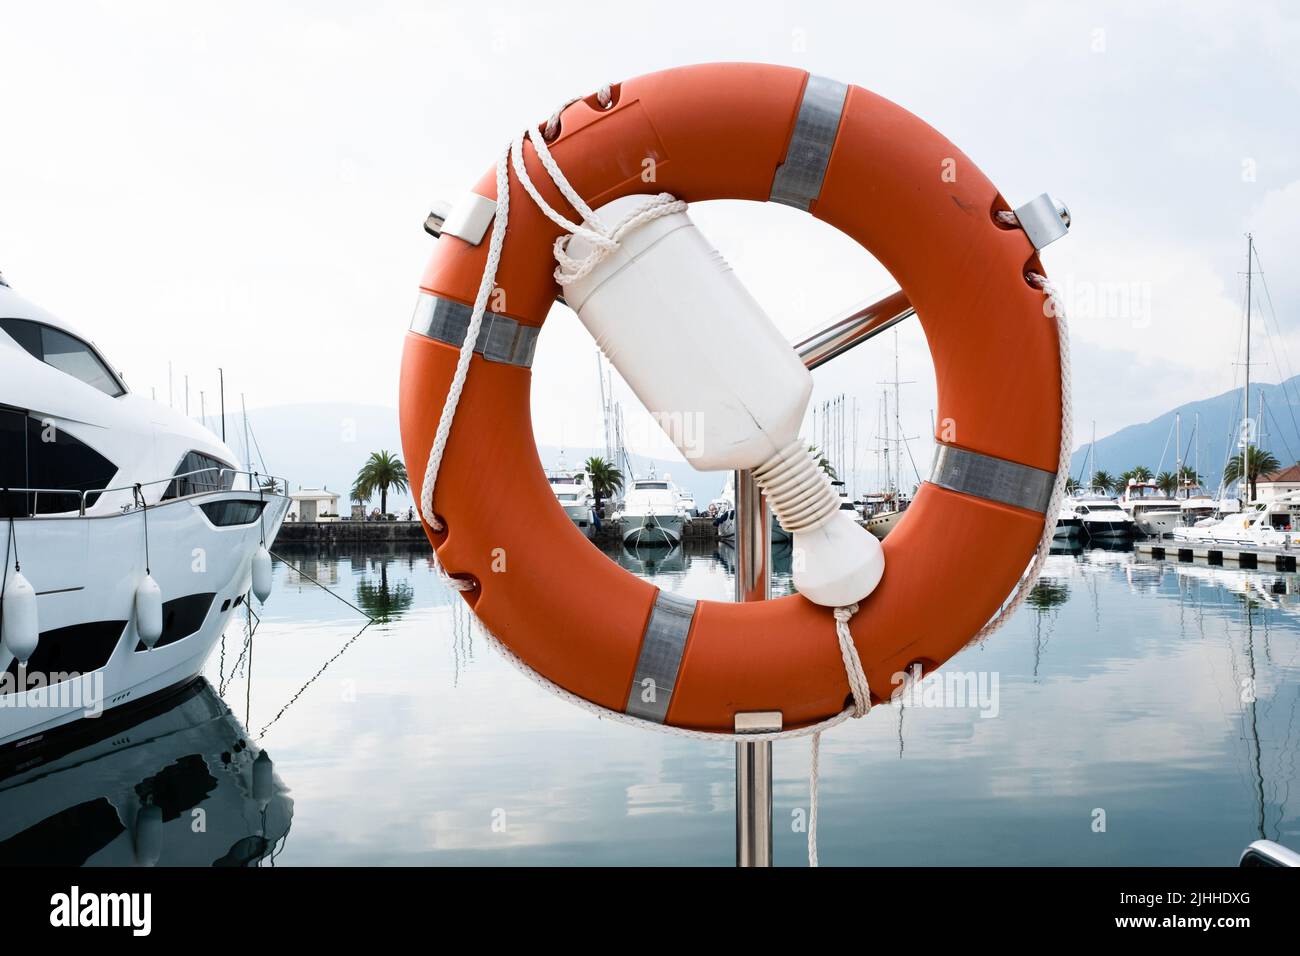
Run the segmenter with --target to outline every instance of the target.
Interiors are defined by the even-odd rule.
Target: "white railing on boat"
[[[282,477],[228,468],[207,467],[141,483],[96,489],[73,489],[8,487],[0,488],[0,495],[31,495],[31,506],[25,518],[50,518],[67,517],[75,511],[78,518],[86,515],[88,497],[130,492],[133,502],[121,506],[121,511],[127,512],[143,506],[143,488],[192,479],[196,475],[216,473],[215,484],[186,494],[162,498],[150,507],[157,507],[168,502],[185,500],[203,495],[240,491],[257,492],[263,495],[287,497],[288,481]],[[77,498],[77,508],[42,514],[39,507],[40,495],[60,499]],[[248,488],[234,488],[235,478],[243,476],[248,479]]]

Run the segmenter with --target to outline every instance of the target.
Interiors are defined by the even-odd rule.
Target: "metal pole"
[[[770,867],[772,863],[772,767],[771,742],[736,743],[736,865],[740,867]],[[737,471],[735,477],[736,601],[763,601],[770,595],[770,521],[766,503],[749,471]],[[734,728],[740,733],[782,729],[780,713],[737,713]]]
[[[770,867],[772,863],[772,755],[771,742],[736,743],[736,864],[741,867]],[[770,518],[764,498],[747,470],[735,473],[736,601],[762,601],[770,597]],[[793,345],[806,367],[812,370],[916,314],[902,290],[837,319]],[[752,712],[736,714],[735,729],[738,734],[778,731],[784,726],[781,712]]]

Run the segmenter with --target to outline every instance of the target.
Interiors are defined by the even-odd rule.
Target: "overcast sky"
[[[468,190],[515,131],[604,82],[701,60],[752,60],[791,64],[875,90],[928,120],[978,163],[1014,205],[1049,190],[1070,204],[1075,228],[1044,257],[1072,308],[1077,434],[1104,433],[1235,384],[1246,232],[1255,232],[1282,335],[1262,347],[1256,375],[1268,381],[1290,373],[1300,302],[1300,12],[1281,3],[1005,4],[625,3],[591,6],[532,3],[152,2],[0,3],[0,269],[17,290],[65,317],[97,341],[136,389],[167,399],[167,362],[172,362],[178,403],[183,375],[212,396],[219,364],[227,370],[227,395],[245,392],[250,407],[332,399],[394,406],[401,343],[432,241],[420,227],[432,200]],[[887,273],[831,228],[785,207],[715,203],[693,214],[790,337],[891,286]],[[535,425],[540,442],[600,443],[594,348],[575,317],[558,307],[544,333],[534,373]],[[817,402],[843,391],[860,401],[862,446],[871,443],[881,380],[892,376],[893,349],[881,338],[818,373]],[[926,435],[935,389],[924,341],[914,321],[900,337],[907,433]],[[703,334],[697,348],[726,348]]]

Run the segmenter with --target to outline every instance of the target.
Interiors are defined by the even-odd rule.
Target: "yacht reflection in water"
[[[293,803],[276,775],[269,755],[249,742],[245,731],[207,681],[200,678],[138,707],[119,707],[95,719],[82,720],[30,747],[0,749],[0,865],[82,865],[253,866],[274,862],[290,831]]]

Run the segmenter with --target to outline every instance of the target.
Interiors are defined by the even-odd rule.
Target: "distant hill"
[[[1177,457],[1172,436],[1176,414],[1181,413],[1182,456],[1186,464],[1194,466],[1199,448],[1199,469],[1204,483],[1212,488],[1218,485],[1231,443],[1236,454],[1237,425],[1243,415],[1241,390],[1237,389],[1172,409],[1150,421],[1129,426],[1108,436],[1098,438],[1094,465],[1087,466],[1090,470],[1103,469],[1114,475],[1143,464],[1155,472],[1161,469],[1172,471]],[[1300,459],[1300,375],[1279,384],[1251,385],[1251,415],[1258,421],[1260,396],[1263,395],[1264,413],[1259,442],[1285,466]],[[1088,452],[1087,422],[1075,421],[1075,436],[1085,442],[1073,455],[1071,474],[1081,478]],[[1193,430],[1199,416],[1200,435],[1194,435]]]
[[[324,487],[341,493],[340,508],[346,512],[351,503],[345,498],[358,470],[372,451],[387,450],[400,455],[402,450],[396,408],[343,403],[310,403],[249,409],[254,462],[264,461],[268,473],[287,478],[291,489]],[[724,479],[721,474],[695,472],[682,462],[632,456],[638,474],[648,473],[652,460],[658,475],[671,474],[675,482],[695,495],[699,507],[704,508],[720,491]],[[243,421],[238,413],[226,415],[226,441],[239,455],[244,453]],[[601,453],[594,449],[566,448],[563,457],[569,467],[578,467],[588,456]],[[560,460],[560,448],[541,445],[539,455],[546,468],[556,467]],[[390,511],[403,511],[414,503],[408,495],[390,496]],[[207,426],[220,434],[220,422],[209,415]]]

